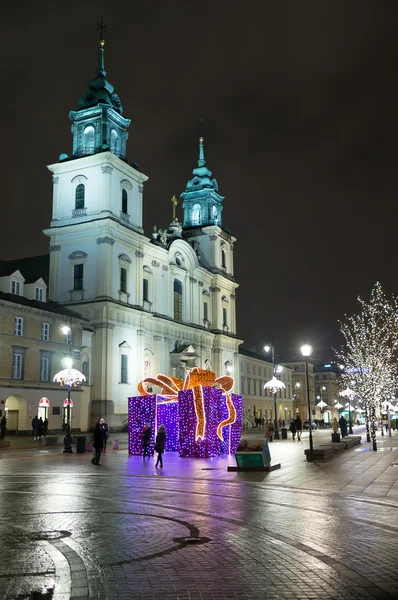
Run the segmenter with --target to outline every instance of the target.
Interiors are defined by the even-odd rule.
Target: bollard
[[[119,449],[119,440],[113,440],[113,447],[114,451],[115,449]]]

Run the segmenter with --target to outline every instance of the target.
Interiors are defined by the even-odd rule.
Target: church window
[[[203,315],[204,320],[208,321],[208,303],[207,301],[204,301],[203,306],[204,312],[203,310],[204,317]]]
[[[225,269],[226,269],[226,255],[224,249],[222,249],[221,252],[221,260],[222,268]]]
[[[13,379],[23,379],[23,354],[17,353],[14,352],[13,357]]]
[[[74,280],[73,289],[76,290],[82,290],[83,288],[83,264],[78,264],[74,265]]]
[[[84,151],[87,153],[93,152],[95,149],[95,131],[93,126],[89,126],[84,129]]]
[[[80,209],[84,208],[85,200],[85,188],[84,184],[80,184],[76,187],[75,194],[75,209]]]
[[[121,354],[121,363],[120,382],[123,383],[128,383],[128,355],[126,354]]]
[[[147,278],[143,278],[143,301],[145,302],[149,302],[149,281]]]
[[[85,357],[82,363],[82,373],[85,375],[86,379],[86,385],[89,385],[89,366],[90,368],[89,359],[86,357]]]
[[[112,129],[111,132],[110,144],[110,148],[111,152],[115,152],[117,151],[118,143],[118,134],[116,130]]]
[[[14,324],[14,335],[17,336],[23,336],[23,329],[24,319],[20,317],[15,317]]]
[[[124,293],[127,293],[127,269],[122,267],[120,270],[120,291]]]
[[[127,190],[123,188],[122,191],[122,213],[127,214],[128,214],[128,195]]]
[[[228,325],[227,320],[227,308],[225,307],[223,307],[223,326],[226,327]]]
[[[176,279],[174,279],[174,319],[178,321],[182,321],[182,284],[180,280]]]
[[[195,204],[192,209],[191,218],[192,225],[200,225],[201,223],[201,208],[199,204]]]

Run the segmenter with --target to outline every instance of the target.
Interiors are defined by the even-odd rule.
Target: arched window
[[[75,194],[75,209],[80,209],[84,208],[85,202],[85,188],[84,184],[80,184],[76,187]]]
[[[223,269],[226,269],[226,254],[224,249],[221,249],[221,264]]]
[[[84,151],[87,153],[93,152],[95,149],[95,130],[93,126],[87,126],[84,130]]]
[[[200,225],[201,219],[201,208],[199,204],[195,204],[192,208],[191,219],[192,225]]]
[[[128,214],[128,195],[127,190],[123,188],[122,191],[122,213],[127,214]]]
[[[180,280],[176,279],[174,279],[174,319],[178,321],[182,321],[182,284]]]
[[[116,130],[112,129],[111,131],[110,148],[111,152],[116,152],[118,148],[118,134]]]

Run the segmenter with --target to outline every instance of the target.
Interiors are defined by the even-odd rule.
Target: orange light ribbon
[[[217,430],[218,437],[222,442],[222,428],[235,422],[236,418],[236,410],[231,399],[230,393],[234,385],[234,381],[232,377],[228,376],[224,376],[217,378],[214,372],[195,367],[186,375],[185,380],[180,379],[163,375],[158,375],[154,378],[150,377],[146,378],[138,384],[138,391],[143,396],[152,395],[144,389],[144,383],[151,383],[161,388],[160,394],[171,401],[177,399],[179,391],[193,389],[194,404],[197,421],[195,440],[204,439],[205,425],[206,421],[205,416],[203,392],[203,387],[213,387],[217,383],[225,394],[228,411],[228,417],[218,425]]]

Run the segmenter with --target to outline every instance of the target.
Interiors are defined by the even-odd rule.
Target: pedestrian
[[[109,429],[108,425],[102,417],[99,422],[102,430],[103,432],[104,441],[103,448],[103,452],[106,453],[107,441],[109,437]]]
[[[151,428],[148,422],[147,422],[144,427],[142,434],[143,459],[146,456],[150,457],[150,450],[149,452],[151,433]]]
[[[157,453],[157,460],[155,466],[156,467],[157,467],[159,463],[161,468],[163,467],[162,454],[164,453],[166,438],[166,434],[165,427],[164,425],[160,425],[156,438],[155,445],[155,450]]]
[[[41,416],[38,421],[38,432],[39,438],[41,438],[43,434],[43,420]]]
[[[274,425],[272,419],[269,419],[267,426],[267,431],[268,441],[271,442],[273,441],[274,433]]]
[[[7,426],[7,420],[5,416],[3,416],[0,422],[1,438],[2,439],[4,439],[6,434]]]
[[[97,422],[94,429],[93,440],[93,444],[95,451],[94,457],[93,457],[91,462],[96,465],[100,465],[100,458],[101,454],[104,444],[104,435],[103,430],[99,421]]]
[[[38,420],[37,416],[34,416],[31,423],[32,427],[32,440],[34,439],[38,439]]]
[[[46,436],[47,436],[48,429],[48,425],[49,423],[47,417],[46,417],[43,423],[43,435]]]
[[[341,415],[339,420],[339,424],[341,432],[341,436],[343,437],[347,437],[347,421],[343,415]]]
[[[290,424],[290,430],[292,434],[293,441],[295,441],[296,429],[296,425],[294,420],[292,420]]]
[[[334,417],[332,421],[332,427],[333,433],[337,433],[338,431],[339,425],[336,417]]]
[[[297,436],[298,441],[301,441],[302,426],[302,422],[300,417],[301,416],[297,415],[295,421],[296,430]]]

